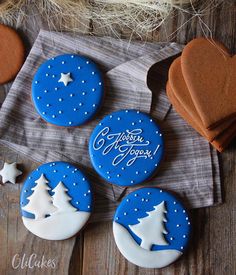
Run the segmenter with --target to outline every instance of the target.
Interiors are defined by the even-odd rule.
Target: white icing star
[[[17,177],[23,173],[21,171],[17,169],[17,163],[15,162],[11,164],[5,162],[3,167],[1,171],[0,169],[0,174],[2,177],[2,183],[10,182],[14,184],[16,183],[16,177]]]
[[[66,87],[70,81],[71,83],[73,81],[71,77],[70,78],[70,73],[64,74],[65,73],[61,73],[61,77],[58,82],[63,82],[63,83]]]

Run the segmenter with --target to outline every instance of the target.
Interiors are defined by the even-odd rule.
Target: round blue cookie
[[[65,162],[52,162],[40,166],[29,175],[22,188],[20,199],[20,204],[23,222],[27,229],[36,235],[44,239],[53,240],[62,240],[71,237],[80,231],[80,230],[86,223],[91,215],[93,198],[90,184],[84,175],[76,167],[69,163]]]
[[[158,188],[147,188],[139,189],[131,193],[122,200],[116,211],[113,222],[113,232],[116,244],[125,258],[134,264],[142,267],[151,268],[161,268],[166,266],[177,260],[183,253],[188,244],[191,230],[190,220],[186,210],[179,200],[170,193]]]
[[[104,118],[97,126],[92,133],[89,144],[89,152],[92,163],[98,174],[111,183],[123,186],[128,186],[140,183],[150,178],[158,167],[163,157],[163,137],[160,128],[150,116],[135,110],[123,110],[112,113]]]
[[[78,126],[90,120],[96,113],[101,105],[103,99],[104,89],[101,73],[94,62],[85,57],[73,54],[66,54],[57,56],[48,60],[40,66],[34,77],[32,85],[32,99],[36,109],[40,116],[46,121],[52,124],[65,127]]]

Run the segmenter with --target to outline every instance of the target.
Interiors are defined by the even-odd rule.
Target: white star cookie
[[[70,78],[70,73],[64,74],[65,73],[61,73],[61,77],[58,82],[63,82],[63,83],[66,87],[70,81],[71,83],[73,81],[71,77]]]
[[[5,184],[6,182],[10,182],[14,184],[16,183],[16,179],[18,176],[22,174],[22,172],[21,171],[17,169],[17,163],[15,162],[10,164],[5,162],[3,167],[1,171],[0,169],[0,174],[2,177],[2,183]]]

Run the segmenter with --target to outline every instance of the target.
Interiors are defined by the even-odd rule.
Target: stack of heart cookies
[[[225,149],[236,135],[236,72],[236,56],[231,57],[228,49],[220,43],[214,40],[205,38],[196,38],[186,45],[182,53],[181,57],[176,58],[169,68],[169,76],[167,86],[167,94],[175,110],[200,134],[204,137],[220,152]]]

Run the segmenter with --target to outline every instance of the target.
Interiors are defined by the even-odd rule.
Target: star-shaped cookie
[[[16,178],[23,173],[21,171],[17,169],[17,163],[15,162],[10,164],[5,162],[3,167],[0,171],[0,174],[2,178],[2,183],[5,184],[6,182],[10,182],[14,184],[16,183]]]

